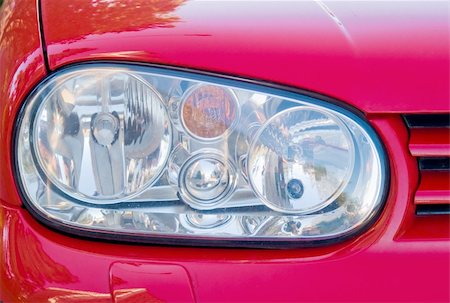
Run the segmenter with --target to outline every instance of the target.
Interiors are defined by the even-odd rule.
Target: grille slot
[[[450,158],[440,157],[442,158],[437,157],[439,158],[419,158],[419,166],[420,170],[449,170],[450,168]]]
[[[446,128],[450,127],[450,115],[448,114],[408,114],[403,116],[409,128],[421,128],[419,127],[428,128],[434,127],[437,128]]]
[[[420,181],[419,186],[415,194],[414,202],[416,206],[416,215],[442,215],[450,214],[450,114],[426,115],[422,114],[418,115],[409,115],[403,115],[410,132],[409,147],[411,154],[417,158],[420,171]]]
[[[417,205],[416,210],[416,214],[419,215],[445,215],[450,214],[450,205]]]

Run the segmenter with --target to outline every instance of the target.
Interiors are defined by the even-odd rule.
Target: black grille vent
[[[416,208],[416,214],[419,215],[446,215],[450,214],[450,205],[442,205],[436,204],[438,205],[417,205]]]
[[[416,157],[420,171],[420,183],[415,195],[414,201],[417,215],[437,215],[450,214],[450,114],[408,114],[403,116],[409,129],[409,149],[412,155]]]
[[[404,118],[409,128],[450,128],[450,114],[405,114]]]
[[[419,169],[422,170],[449,170],[450,168],[450,158],[440,157],[438,158],[419,158]]]

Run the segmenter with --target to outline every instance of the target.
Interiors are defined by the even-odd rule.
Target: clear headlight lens
[[[146,82],[131,74],[105,70],[76,74],[65,79],[63,83],[56,83],[55,89],[49,93],[47,100],[37,110],[32,129],[34,154],[46,177],[59,189],[73,198],[98,203],[128,199],[143,191],[157,179],[162,171],[169,155],[171,144],[171,125],[162,97]]]
[[[236,180],[237,176],[232,163],[228,162],[220,155],[201,150],[200,152],[188,159],[180,169],[179,186],[179,193],[184,201],[194,208],[201,209],[212,209],[220,204],[226,202],[233,192],[235,188]]]
[[[376,135],[364,121],[347,110],[306,96],[239,82],[154,68],[99,64],[71,68],[58,73],[40,86],[26,103],[18,122],[16,160],[20,185],[29,207],[40,219],[73,231],[94,232],[104,236],[121,234],[147,241],[174,239],[199,239],[253,241],[290,241],[301,244],[305,241],[333,239],[348,236],[360,230],[373,219],[382,206],[386,184],[386,166],[383,151]]]
[[[308,213],[322,208],[334,201],[342,192],[347,184],[353,171],[354,154],[352,138],[348,129],[340,119],[322,110],[305,107],[293,108],[282,111],[271,118],[261,127],[254,140],[248,154],[249,181],[258,196],[270,207],[280,212],[299,213]]]

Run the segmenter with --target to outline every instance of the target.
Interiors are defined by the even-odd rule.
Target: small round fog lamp
[[[179,181],[180,193],[183,200],[191,206],[198,209],[211,209],[225,202],[234,190],[236,182],[236,175],[234,167],[231,163],[219,155],[212,153],[207,154],[197,154],[187,160],[180,170]]]

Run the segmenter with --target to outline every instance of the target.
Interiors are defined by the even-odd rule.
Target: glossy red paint
[[[146,302],[195,302],[194,296],[189,275],[186,269],[179,265],[160,263],[137,263],[131,262],[127,263],[117,262],[110,266],[110,276],[111,292],[115,302],[129,302],[132,300]]]
[[[421,171],[421,181],[418,189],[415,196],[415,204],[450,204],[450,172],[446,171]]]
[[[81,0],[64,0],[60,1],[42,0],[43,22],[51,70],[67,64],[89,60],[121,60],[164,64],[222,73],[273,82],[318,92],[349,103],[363,111],[372,113],[447,112],[449,107],[449,41],[448,6],[446,2],[372,1],[353,2],[337,1],[305,1],[291,2],[267,1],[263,2],[156,0],[90,2]]]
[[[410,138],[409,147],[411,154],[417,157],[450,157],[450,129],[446,128],[412,128],[411,131]]]
[[[11,160],[11,145],[15,116],[28,92],[46,75],[43,52],[39,35],[39,27],[37,17],[36,0],[11,1],[6,0],[0,8],[0,142],[1,146],[0,157],[0,198],[6,201],[10,201],[12,196],[17,196],[17,192],[13,180],[13,172],[10,164]]]
[[[119,2],[108,5],[84,1],[43,1],[44,27],[51,69],[55,69],[67,64],[95,59],[126,60],[188,67],[271,81],[334,96],[364,111],[386,146],[391,168],[390,192],[383,213],[367,232],[343,243],[315,248],[283,250],[196,248],[171,247],[101,242],[72,237],[49,229],[41,225],[23,208],[14,183],[10,159],[14,120],[25,96],[46,74],[38,32],[37,14],[34,0],[5,1],[0,19],[0,88],[1,142],[7,147],[0,150],[0,227],[1,250],[0,257],[0,300],[7,302],[23,301],[34,302],[62,301],[67,302],[140,302],[177,299],[203,301],[364,301],[449,301],[450,267],[449,218],[445,216],[419,217],[415,215],[414,195],[420,182],[416,159],[408,152],[409,133],[400,115],[386,112],[448,112],[448,39],[444,7],[415,3],[375,3],[363,4],[327,3],[328,8],[312,3],[287,3],[283,5],[224,2],[217,8],[209,2],[141,1],[142,9],[134,9],[139,2]],[[176,286],[178,293],[169,293],[165,280]],[[156,276],[168,274],[153,283],[147,276],[153,272]]]

